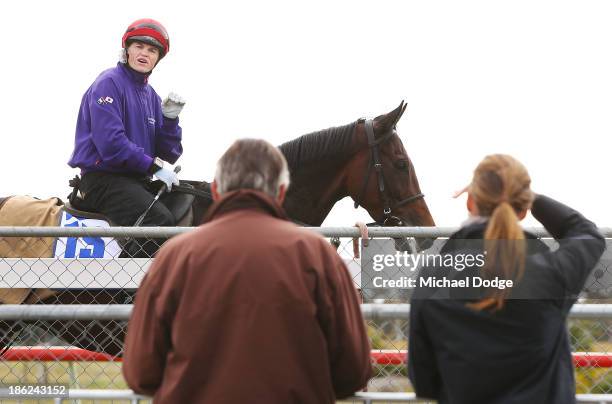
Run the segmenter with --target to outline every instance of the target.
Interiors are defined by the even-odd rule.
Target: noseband
[[[382,226],[399,226],[403,225],[402,219],[396,216],[392,215],[392,210],[406,204],[414,202],[424,197],[424,193],[419,193],[399,201],[391,205],[389,199],[386,194],[382,164],[380,158],[379,146],[390,139],[394,134],[393,130],[378,139],[375,139],[373,124],[373,120],[365,120],[364,124],[368,141],[368,146],[370,150],[370,157],[368,167],[359,197],[355,200],[354,207],[359,207],[360,203],[366,191],[372,169],[376,171],[378,179],[378,189],[380,197],[383,203],[383,212],[384,218]]]

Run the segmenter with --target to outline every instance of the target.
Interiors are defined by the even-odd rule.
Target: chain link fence
[[[62,384],[74,389],[127,389],[121,374],[120,356],[129,313],[136,289],[151,262],[148,256],[152,245],[159,245],[167,238],[192,229],[184,228],[0,228],[0,301],[0,342],[5,349],[0,358],[0,385],[35,384]],[[405,365],[407,345],[409,291],[398,288],[381,294],[371,289],[372,272],[363,268],[372,268],[373,255],[389,253],[390,246],[415,253],[419,243],[406,237],[415,235],[422,238],[444,238],[456,230],[451,228],[371,228],[367,247],[355,250],[352,238],[360,235],[356,228],[315,229],[326,237],[336,237],[337,251],[344,259],[363,298],[363,309],[372,348],[372,357],[375,373],[368,385],[367,392],[412,392]],[[603,232],[608,238],[608,249],[588,280],[584,291],[568,322],[575,365],[577,394],[612,394],[612,229],[604,228]],[[543,229],[528,229],[541,237],[547,236]],[[441,244],[436,242],[429,251],[435,251]]]

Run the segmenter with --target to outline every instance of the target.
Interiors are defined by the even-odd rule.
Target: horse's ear
[[[388,131],[394,128],[406,109],[407,105],[403,100],[398,107],[392,111],[384,115],[379,116],[375,120],[380,128],[383,133]]]

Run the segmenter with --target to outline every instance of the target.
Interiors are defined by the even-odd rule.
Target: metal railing
[[[144,401],[148,402],[152,399],[146,396],[135,394],[132,390],[126,389],[121,390],[115,389],[70,389],[66,397],[58,397],[53,399],[54,404],[60,404],[68,400],[124,400],[129,401],[133,404],[138,404]],[[402,402],[400,403],[430,402],[430,401],[417,398],[414,393],[371,392],[359,392],[352,396],[339,400],[344,403],[358,403],[369,404],[377,402]],[[576,399],[578,403],[608,403],[612,402],[612,394],[577,394]],[[33,400],[32,395],[20,394],[10,394],[7,388],[2,388],[0,391],[0,399],[26,400]]]
[[[104,321],[108,320],[129,321],[134,305],[128,304],[114,304],[112,305],[0,305],[0,320],[19,320],[23,321],[38,320],[42,321],[63,320],[95,320]],[[409,317],[410,309],[410,304],[390,304],[361,304],[362,313],[365,320],[404,320]],[[570,319],[612,319],[612,304],[575,304],[570,313]]]
[[[98,227],[34,227],[24,226],[20,227],[10,226],[0,226],[0,237],[73,237],[88,236],[111,237],[172,237],[187,232],[192,231],[195,227],[110,227],[106,228]],[[448,237],[457,231],[460,227],[368,227],[369,236],[373,238],[386,237],[396,238],[402,237],[431,238]],[[305,227],[326,237],[338,237],[345,238],[360,237],[360,230],[355,227]],[[549,233],[542,227],[525,227],[524,229],[538,237],[550,237]],[[599,230],[605,238],[612,238],[612,227],[600,227]]]

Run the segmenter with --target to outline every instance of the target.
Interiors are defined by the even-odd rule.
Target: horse
[[[279,146],[288,163],[292,181],[283,204],[288,216],[297,223],[310,226],[320,226],[336,202],[348,196],[353,199],[355,208],[362,205],[379,226],[436,226],[422,192],[412,163],[397,132],[396,125],[408,106],[403,102],[392,111],[370,120],[361,118],[347,125],[327,129],[302,136]],[[58,335],[69,343],[87,349],[117,355],[122,351],[123,329],[112,322],[88,322],[76,321],[67,326],[54,322],[51,326]],[[38,304],[103,304],[132,302],[134,292],[126,290],[81,291],[77,293],[67,290],[34,302]],[[210,189],[207,182],[188,181],[197,192],[192,205],[192,224],[200,224],[211,202],[205,193]],[[426,248],[433,242],[429,239],[416,240],[420,250]],[[6,331],[4,341],[8,338]]]

